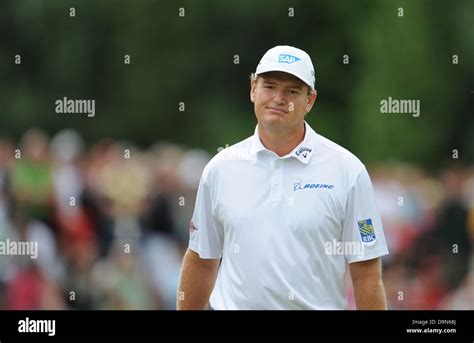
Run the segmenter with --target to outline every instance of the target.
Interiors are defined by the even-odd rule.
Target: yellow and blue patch
[[[369,219],[358,221],[358,227],[362,242],[367,243],[371,242],[376,240],[376,237],[374,228],[372,222],[372,221],[369,217]]]

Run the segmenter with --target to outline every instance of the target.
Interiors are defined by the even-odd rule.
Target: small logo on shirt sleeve
[[[367,243],[371,242],[376,240],[375,230],[374,229],[371,218],[368,219],[360,221],[358,221],[358,227],[362,242]]]
[[[195,225],[193,221],[191,219],[189,226],[189,233],[192,234],[196,232],[197,230],[198,232],[198,229]]]

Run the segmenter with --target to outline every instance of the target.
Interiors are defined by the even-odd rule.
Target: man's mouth
[[[285,110],[272,107],[267,107],[265,108],[271,112],[271,113],[278,114],[287,114],[287,110],[286,112]]]

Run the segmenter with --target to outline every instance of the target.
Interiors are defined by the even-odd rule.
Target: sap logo
[[[280,53],[278,62],[281,63],[285,63],[290,64],[296,62],[300,60],[300,58],[298,58],[292,55],[288,54],[281,54]]]
[[[294,191],[306,189],[333,189],[334,187],[334,185],[330,184],[306,184],[302,185],[302,184],[298,182],[294,184]]]
[[[300,156],[298,155],[302,154],[302,156],[306,158],[307,156],[307,152],[309,153],[313,150],[305,147],[300,147],[299,150],[298,150],[295,152],[296,156]]]

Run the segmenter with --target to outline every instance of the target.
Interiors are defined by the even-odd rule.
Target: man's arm
[[[382,279],[381,258],[376,258],[366,261],[354,262],[349,265],[354,291],[357,310],[386,310],[386,300],[385,291]]]
[[[220,259],[201,259],[197,253],[189,249],[188,249],[184,257],[181,273],[177,301],[177,310],[203,310],[207,308],[210,295],[214,286],[219,266]]]

